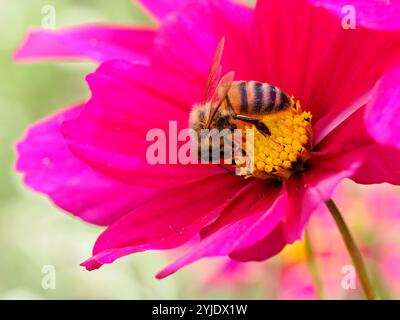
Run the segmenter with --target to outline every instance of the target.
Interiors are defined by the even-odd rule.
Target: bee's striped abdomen
[[[226,106],[229,110],[234,112],[238,114],[248,114],[249,110],[248,107],[247,82],[243,81],[238,81],[240,82],[234,82],[231,87],[227,95],[225,100]]]
[[[263,107],[264,90],[263,85],[263,84],[259,82],[250,82],[250,89],[251,89],[253,93],[253,97],[251,105],[251,109],[253,113],[260,114]]]
[[[234,82],[229,91],[226,99],[227,107],[239,114],[267,114],[279,111],[290,105],[291,99],[283,91],[278,88],[265,83],[254,81],[245,82],[244,80],[239,82]]]
[[[243,113],[248,113],[249,111],[248,95],[247,82],[240,82],[238,85],[238,89],[240,96],[241,103],[240,106],[240,111]]]

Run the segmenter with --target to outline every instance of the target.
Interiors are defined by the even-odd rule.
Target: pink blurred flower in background
[[[224,0],[213,1],[185,0],[176,5],[174,1],[159,0],[155,1],[141,0],[142,5],[157,19],[155,29],[122,27],[87,26],[58,31],[33,31],[15,55],[17,59],[40,58],[88,58],[104,63],[87,78],[92,95],[89,101],[56,114],[32,126],[23,141],[19,143],[17,167],[30,187],[49,196],[58,206],[91,223],[108,226],[98,239],[93,250],[93,257],[82,264],[90,270],[128,254],[148,250],[164,250],[179,247],[200,233],[201,239],[189,252],[162,271],[158,276],[162,278],[201,258],[215,256],[228,256],[237,261],[264,260],[278,253],[288,244],[300,239],[311,213],[330,198],[336,185],[346,177],[363,184],[383,183],[400,184],[399,154],[395,143],[388,143],[398,125],[396,100],[398,80],[396,69],[400,62],[400,33],[396,18],[379,10],[379,18],[389,30],[379,30],[373,22],[376,16],[369,12],[362,15],[356,30],[344,30],[329,1],[281,0],[260,0],[254,8]],[[146,135],[151,128],[160,128],[168,132],[169,119],[178,121],[178,130],[186,128],[192,105],[202,100],[204,87],[215,48],[222,37],[227,38],[222,64],[224,72],[234,70],[237,79],[262,81],[278,86],[301,101],[303,108],[313,114],[314,150],[305,172],[293,175],[287,182],[245,180],[227,173],[213,165],[149,165],[145,158],[147,146]],[[387,119],[396,124],[387,125]],[[378,6],[373,0],[370,6]]]
[[[358,187],[349,181],[340,185],[335,191],[333,197],[338,206],[344,209],[351,228],[357,236],[357,242],[371,267],[373,282],[378,291],[381,298],[391,298],[398,299],[400,295],[400,275],[399,271],[400,255],[398,244],[400,229],[399,221],[400,215],[400,190],[388,185]],[[287,246],[276,258],[262,264],[239,264],[232,261],[226,262],[222,265],[213,265],[208,274],[200,273],[204,278],[205,290],[212,291],[224,286],[240,292],[246,292],[247,288],[254,288],[253,284],[263,284],[265,298],[286,299],[315,299],[319,297],[310,275],[304,241]],[[307,227],[311,240],[322,286],[322,297],[326,299],[358,299],[362,297],[359,280],[355,278],[355,288],[349,287],[347,281],[342,285],[343,279],[350,273],[346,266],[352,266],[352,262],[346,251],[337,229],[334,223],[327,213],[325,208],[320,208],[311,218]],[[203,270],[201,264],[198,270]]]
[[[346,217],[349,222],[349,226],[357,237],[357,242],[370,267],[373,283],[380,297],[396,299],[400,298],[400,276],[399,271],[400,253],[398,246],[400,227],[399,223],[400,205],[400,190],[389,185],[371,186],[365,186],[361,187],[349,182],[341,185],[335,192],[333,197],[338,205],[346,212]],[[336,227],[323,208],[314,214],[308,226],[308,230],[312,240],[321,280],[323,285],[323,294],[325,298],[348,298],[353,299],[362,297],[359,279],[355,279],[356,288],[350,288],[342,284],[343,280],[348,273],[344,267],[353,265],[346,252]],[[307,273],[307,265],[304,250],[303,253],[304,257],[293,263],[283,265],[282,280],[280,291],[280,298],[299,299],[299,298],[316,299],[315,288],[310,287],[310,279]]]
[[[385,293],[387,297],[391,298],[400,299],[400,270],[399,266],[400,260],[400,251],[398,241],[400,230],[400,191],[390,186],[385,186],[385,188],[374,190],[367,190],[363,195],[365,202],[365,211],[370,213],[373,227],[373,232],[369,232],[368,235],[371,239],[372,252],[375,263],[376,274],[379,275],[380,286]]]

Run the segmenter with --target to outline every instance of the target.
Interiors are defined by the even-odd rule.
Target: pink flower
[[[380,143],[371,138],[369,132],[381,133],[386,137],[394,137],[393,127],[398,126],[397,107],[385,109],[385,116],[396,122],[394,126],[374,127],[373,117],[382,118],[381,109],[374,106],[391,100],[393,81],[381,82],[379,90],[372,90],[381,78],[390,77],[400,61],[400,39],[396,17],[386,16],[384,10],[378,11],[389,30],[367,29],[375,17],[373,13],[365,14],[357,30],[343,30],[340,19],[327,10],[304,0],[259,0],[255,9],[223,0],[215,1],[185,0],[178,6],[167,0],[141,0],[142,4],[157,18],[158,24],[155,30],[89,26],[52,33],[40,31],[33,32],[16,54],[16,58],[67,57],[87,57],[104,63],[86,78],[93,95],[89,101],[44,120],[30,128],[26,137],[19,145],[18,170],[24,173],[26,183],[35,190],[48,194],[57,205],[87,221],[109,227],[99,236],[93,250],[93,256],[82,264],[90,271],[126,255],[147,250],[165,250],[179,247],[200,234],[201,238],[190,251],[159,273],[158,278],[166,277],[184,266],[204,257],[227,256],[237,261],[265,260],[300,238],[311,213],[330,198],[335,187],[346,177],[363,184],[383,183],[400,184],[400,152],[395,147]],[[178,122],[178,130],[186,128],[192,105],[202,100],[205,83],[216,45],[223,36],[227,40],[222,62],[223,73],[233,70],[238,80],[255,80],[273,84],[299,99],[304,109],[313,115],[314,149],[304,172],[293,174],[288,181],[245,179],[229,174],[214,165],[150,165],[146,160],[146,133],[153,128],[160,128],[167,132],[170,119]],[[329,6],[330,1],[318,1],[334,12]],[[372,120],[372,129],[365,124]]]

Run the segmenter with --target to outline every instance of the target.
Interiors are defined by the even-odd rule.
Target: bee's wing
[[[223,37],[220,41],[218,45],[215,53],[213,59],[212,65],[209,72],[207,81],[205,89],[205,102],[210,101],[211,98],[213,93],[214,93],[219,81],[221,77],[221,68],[220,64],[224,47],[225,38]]]
[[[210,112],[208,118],[206,122],[205,128],[208,129],[217,111],[224,100],[225,99],[232,84],[234,79],[234,72],[229,72],[221,78],[220,82],[215,90],[211,99],[211,103]]]

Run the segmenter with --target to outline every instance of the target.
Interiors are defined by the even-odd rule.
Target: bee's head
[[[219,108],[215,113],[213,117],[212,118],[211,112],[211,103],[206,103],[201,105],[195,105],[190,115],[189,124],[190,128],[191,128],[198,132],[204,129],[217,129],[221,131],[224,129],[233,129],[231,122],[232,118],[231,114],[224,108]],[[209,128],[206,128],[206,125],[209,120]]]
[[[224,108],[219,108],[215,113],[213,117],[209,120],[211,109],[211,103],[206,103],[201,105],[195,105],[190,115],[189,124],[190,128],[194,130],[193,134],[195,135],[198,142],[198,151],[200,158],[210,162],[221,159],[229,158],[232,155],[230,150],[227,151],[227,155],[223,154],[221,156],[221,151],[225,152],[224,145],[224,140],[227,129],[232,130],[237,127],[232,122],[232,115]],[[208,123],[210,123],[209,127],[206,127]]]

